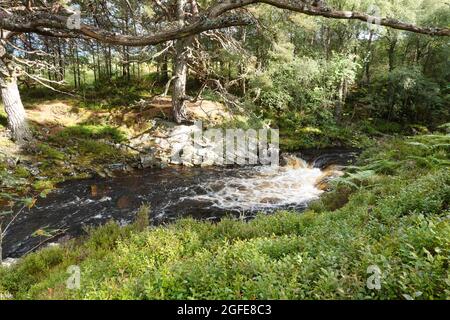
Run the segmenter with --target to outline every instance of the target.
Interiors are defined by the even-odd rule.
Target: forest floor
[[[47,100],[27,101],[25,105],[28,119],[33,127],[37,140],[41,142],[69,127],[88,125],[108,125],[123,131],[129,137],[140,133],[148,128],[148,122],[156,118],[166,119],[171,120],[171,97],[156,97],[147,101],[142,100],[138,102],[131,108],[121,108],[106,110],[93,110],[78,107],[79,102],[77,100],[70,98],[63,99],[59,98],[55,98]],[[209,123],[218,123],[231,117],[230,114],[221,103],[207,100],[200,100],[196,102],[189,102],[187,105],[187,113],[192,119],[203,120]],[[19,149],[7,136],[5,131],[6,123],[6,115],[0,110],[0,151],[15,156],[24,156]]]

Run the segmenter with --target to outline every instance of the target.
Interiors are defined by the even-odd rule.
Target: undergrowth
[[[136,223],[123,228],[112,222],[104,226],[90,231],[84,240],[71,241],[59,247],[52,247],[26,256],[15,266],[9,269],[0,269],[0,293],[9,293],[18,299],[214,299],[450,299],[450,211],[449,207],[450,193],[449,151],[450,139],[449,135],[422,135],[417,137],[388,139],[364,152],[356,166],[350,168],[347,174],[334,182],[332,190],[311,205],[305,213],[282,212],[272,215],[260,215],[249,222],[227,219],[214,223],[184,219],[166,226],[146,227],[146,208],[142,209]],[[66,289],[67,269],[71,265],[79,265],[81,272],[81,287],[77,290]],[[376,266],[381,270],[380,289],[370,289],[370,266]]]

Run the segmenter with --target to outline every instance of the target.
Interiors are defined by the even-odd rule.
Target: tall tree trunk
[[[77,74],[78,82],[79,87],[81,87],[81,77],[80,62],[78,49],[78,45],[75,46],[76,58],[76,70]]]
[[[100,55],[99,44],[97,43],[95,50],[95,55],[97,58],[96,62],[97,64],[98,75],[99,81],[100,82],[104,79],[102,71],[100,59]]]
[[[77,76],[76,65],[74,60],[73,65],[73,71],[74,87],[77,88],[78,88]]]
[[[122,76],[124,79],[128,79],[129,78],[128,73],[129,69],[128,68],[128,54],[126,46],[123,46],[123,53],[122,70]]]
[[[342,76],[341,81],[338,90],[338,100],[335,107],[335,121],[338,123],[342,122],[341,121],[343,107],[345,91],[345,78],[343,77]]]
[[[367,87],[370,87],[371,82],[371,78],[370,67],[372,59],[372,46],[373,36],[373,32],[371,29],[370,33],[367,46],[366,55],[366,59],[364,67],[364,79],[363,81]]]
[[[162,61],[160,71],[160,81],[163,83],[167,82],[169,80],[168,69],[168,56],[165,52],[162,57]]]
[[[395,66],[395,51],[397,43],[397,39],[395,37],[394,39],[390,41],[388,49],[389,70],[391,72],[394,70]]]
[[[187,61],[188,47],[191,41],[191,37],[188,37],[177,40],[175,46],[176,52],[174,64],[174,74],[172,98],[172,109],[174,121],[180,123],[187,120],[186,105],[186,88],[188,67],[187,66]],[[177,18],[180,25],[185,25],[185,8],[187,4],[187,0],[178,0],[177,5]]]
[[[20,71],[13,61],[12,57],[8,54],[3,46],[0,46],[0,50],[4,53],[0,55],[0,85],[1,95],[5,111],[7,115],[7,126],[11,134],[11,138],[18,143],[21,144],[31,140],[31,132],[29,129],[26,117],[26,113],[18,90],[17,77]]]
[[[112,62],[112,58],[111,47],[112,46],[108,45],[108,65],[109,71],[108,76],[109,74],[109,79],[111,79],[113,75]]]
[[[186,59],[187,51],[187,39],[181,39],[177,41],[175,48],[176,48],[176,53],[174,65],[174,77],[173,84],[172,103],[173,115],[175,122],[180,123],[187,120],[186,107],[186,93],[187,71],[187,63]]]
[[[94,80],[94,84],[97,83],[97,70],[96,66],[95,53],[94,49],[92,49],[92,59],[93,63],[92,61]]]
[[[65,79],[65,74],[64,59],[63,48],[60,40],[58,37],[57,41],[58,57],[59,80],[62,81]]]
[[[388,53],[389,73],[391,74],[395,68],[395,53],[397,42],[397,37],[395,34],[392,39],[389,39]],[[395,86],[393,81],[390,77],[388,84],[388,107],[389,105],[388,120],[390,121],[393,115],[394,108],[395,102]]]
[[[25,110],[23,106],[18,88],[17,81],[18,80],[14,77],[1,81],[1,94],[4,107],[7,117],[8,128],[11,133],[11,138],[18,143],[23,143],[30,140],[31,134],[27,123],[26,114]]]

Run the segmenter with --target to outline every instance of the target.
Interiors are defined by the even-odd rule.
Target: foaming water
[[[20,215],[9,228],[3,243],[3,257],[18,257],[57,239],[63,236],[72,237],[84,234],[84,227],[101,225],[112,219],[122,225],[133,221],[138,208],[144,203],[151,206],[151,224],[160,224],[189,216],[197,219],[218,220],[227,215],[249,218],[260,212],[271,212],[281,209],[303,210],[311,200],[318,198],[322,192],[324,181],[333,177],[335,170],[324,169],[331,164],[344,164],[353,157],[351,153],[338,150],[317,155],[309,156],[307,161],[302,160],[303,155],[283,157],[283,166],[277,168],[267,167],[225,167],[201,168],[171,167],[164,169],[149,169],[113,178],[97,178],[68,181],[59,185],[58,189],[51,193],[44,199],[39,199],[32,209]],[[54,235],[50,238],[37,234],[47,234],[36,230],[44,230]]]
[[[199,194],[194,196],[181,198],[182,201],[188,198],[192,201],[197,201],[210,203],[210,207],[233,211],[244,211],[271,210],[279,208],[283,208],[296,207],[319,197],[323,191],[316,187],[319,178],[323,175],[321,170],[317,168],[302,167],[297,168],[287,167],[260,167],[254,168],[253,176],[249,177],[229,177],[219,181],[210,181],[200,184],[199,187],[204,190],[205,194]]]

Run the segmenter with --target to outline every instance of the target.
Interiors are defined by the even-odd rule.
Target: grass
[[[125,140],[125,134],[117,128],[106,125],[76,125],[67,127],[56,133],[48,137],[47,142],[42,142],[37,144],[35,150],[35,156],[39,161],[39,165],[40,175],[47,177],[54,183],[63,181],[68,178],[81,177],[85,177],[94,172],[102,172],[104,164],[108,164],[120,161],[124,162],[130,160],[132,156],[116,148],[112,145]]]
[[[284,151],[295,151],[307,148],[347,147],[366,148],[370,146],[375,142],[370,136],[355,125],[349,124],[350,125],[332,126],[324,128],[309,127],[297,128],[295,130],[280,128],[280,148]]]
[[[64,160],[65,156],[65,154],[57,149],[53,147],[52,147],[46,143],[38,143],[36,147],[38,153],[40,153],[43,158],[57,160]]]
[[[17,299],[205,299],[450,299],[450,239],[449,206],[450,194],[449,147],[450,137],[442,135],[425,135],[412,138],[387,140],[363,153],[358,167],[351,168],[350,172],[334,185],[333,189],[310,207],[306,213],[282,212],[270,216],[262,215],[249,222],[225,219],[218,223],[200,222],[187,218],[166,226],[145,228],[146,208],[141,210],[139,222],[123,228],[112,222],[100,228],[91,230],[84,240],[72,241],[63,246],[50,248],[28,255],[11,269],[0,269],[0,292],[13,294]],[[81,270],[81,289],[69,290],[65,285],[68,275],[65,270],[71,265],[79,265]],[[366,284],[371,274],[367,269],[375,264],[381,271],[381,290],[369,289]]]
[[[114,142],[123,142],[126,138],[124,133],[120,131],[120,129],[106,125],[77,125],[75,126],[67,127],[55,135],[52,139],[62,141],[73,138],[86,139],[106,139],[110,140]]]
[[[83,124],[64,128],[63,130],[49,137],[49,142],[57,148],[68,158],[79,164],[88,168],[96,167],[97,164],[101,164],[110,163],[114,161],[125,161],[128,155],[114,147],[112,143],[119,143],[126,140],[126,136],[120,129],[106,125],[85,125]]]
[[[77,107],[95,111],[106,110],[110,110],[116,108],[126,108],[138,101],[152,96],[155,91],[159,91],[160,87],[154,87],[153,81],[148,77],[144,77],[140,79],[134,78],[130,80],[123,78],[116,78],[112,79],[107,82],[102,82],[94,83],[90,85],[86,85],[81,88],[83,98],[79,101]]]
[[[56,88],[62,92],[51,90],[42,86],[36,86],[23,90],[21,96],[25,106],[31,106],[36,103],[48,100],[57,99],[71,100],[76,108],[81,108],[93,111],[108,111],[115,108],[127,108],[138,100],[147,98],[157,92],[161,91],[161,87],[156,85],[148,75],[139,79],[133,77],[131,80],[119,77],[115,77],[111,79],[98,82],[93,82],[93,73],[86,73],[88,77],[81,87],[77,89],[77,96],[68,95],[68,93],[73,94],[74,89],[72,75],[69,75],[67,84]]]

